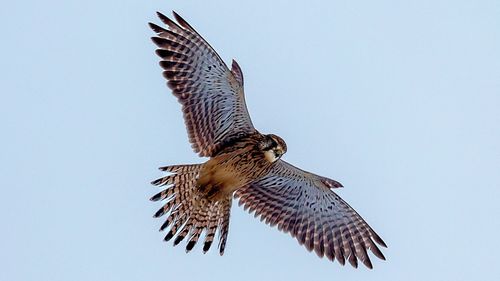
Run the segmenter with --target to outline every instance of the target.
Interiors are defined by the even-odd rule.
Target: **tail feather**
[[[187,220],[187,221],[179,232],[175,240],[174,241],[174,246],[180,243],[189,233],[190,232],[193,225],[193,218],[191,217],[190,216]]]
[[[203,226],[193,227],[194,230],[192,231],[188,240],[188,243],[186,247],[186,252],[188,252],[192,250],[192,249],[196,244],[204,229],[204,227]],[[198,226],[198,223],[197,224]]]
[[[166,186],[166,188],[150,198],[151,201],[164,201],[164,205],[155,213],[154,217],[160,217],[168,213],[166,220],[160,227],[160,232],[168,228],[170,229],[163,240],[168,241],[175,237],[174,242],[174,246],[178,244],[188,236],[187,243],[186,252],[189,252],[195,246],[203,232],[206,232],[203,250],[204,252],[208,251],[214,239],[215,234],[219,228],[219,246],[220,254],[223,254],[227,238],[229,225],[229,217],[232,197],[230,196],[218,201],[207,199],[198,189],[196,183],[202,166],[199,163],[194,165],[178,165],[161,167],[160,170],[173,173],[153,181],[152,184],[158,186]]]
[[[177,174],[170,175],[162,178],[160,178],[151,182],[151,184],[158,186],[162,186],[170,184],[180,184],[188,180],[197,172],[193,171],[181,175]]]
[[[180,227],[184,224],[187,219],[187,215],[188,214],[184,213],[175,218],[175,222],[174,223],[167,234],[164,239],[166,241],[168,241],[175,236],[175,235],[178,231]]]
[[[162,231],[169,227],[175,220],[175,216],[174,215],[170,215],[161,226],[159,230]]]
[[[228,198],[227,202],[228,203],[224,205],[224,209],[222,211],[222,216],[219,220],[220,232],[220,236],[219,247],[220,255],[223,255],[225,248],[229,227],[230,212],[231,204],[231,198]]]
[[[206,233],[204,244],[203,251],[206,252],[209,250],[214,239],[215,234],[217,229],[218,217],[217,210],[214,209],[215,205],[214,205],[211,211],[213,211],[210,213],[214,213],[216,214],[211,216],[206,227],[207,229],[207,235]]]
[[[201,167],[201,165],[199,164],[192,164],[188,165],[177,165],[165,166],[158,168],[162,171],[170,172],[179,174],[185,174],[191,172],[199,172],[199,170]]]

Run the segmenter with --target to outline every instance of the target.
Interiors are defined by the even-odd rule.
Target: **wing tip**
[[[366,259],[362,260],[363,264],[369,269],[371,269],[369,270],[373,269],[373,265],[369,257],[367,255]]]
[[[178,13],[173,10],[172,9],[172,13],[176,21],[183,27],[192,31],[194,31],[194,30],[188,22],[181,17]]]
[[[158,11],[157,10],[156,14],[161,21],[165,24],[171,28],[176,28],[180,29],[179,25],[168,17],[162,13]]]
[[[380,245],[385,248],[388,248],[387,244],[382,240],[382,238],[375,233],[373,233],[372,236],[375,241]]]
[[[352,253],[351,253],[348,258],[349,263],[355,268],[358,268],[358,261],[356,256]]]
[[[148,26],[155,32],[158,34],[159,34],[165,31],[165,29],[161,27],[154,23],[150,22],[148,22]]]

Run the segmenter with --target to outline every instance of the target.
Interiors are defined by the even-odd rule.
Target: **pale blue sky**
[[[2,183],[0,247],[0,280],[439,280],[498,280],[500,273],[499,261],[500,205],[500,1],[318,1],[212,1],[56,1],[6,1],[0,10],[1,51],[0,86],[1,161],[0,176]],[[155,10],[180,12],[214,47],[226,62],[236,57],[244,72],[248,107],[257,129],[282,136],[288,144],[287,160],[307,170],[339,180],[346,187],[337,192],[357,210],[387,242],[386,262],[373,258],[374,270],[357,269],[320,259],[297,244],[292,238],[259,222],[234,204],[226,254],[221,258],[215,250],[203,255],[199,246],[191,253],[162,242],[163,234],[156,231],[162,222],[151,217],[160,205],[147,201],[157,190],[148,183],[162,174],[156,168],[162,165],[200,162],[188,144],[179,105],[165,85],[146,22],[156,21]]]

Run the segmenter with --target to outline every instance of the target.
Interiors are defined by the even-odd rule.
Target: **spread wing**
[[[337,259],[344,266],[346,258],[352,266],[357,267],[359,258],[368,268],[373,268],[366,249],[371,249],[374,255],[384,260],[385,258],[374,242],[386,247],[385,243],[371,228],[356,211],[351,208],[348,204],[331,190],[342,185],[336,181],[301,170],[280,159],[273,167],[269,174],[236,191],[235,196],[244,207],[266,222],[272,226],[277,225],[278,229],[290,234],[294,237],[310,251],[314,250],[320,258],[325,256],[331,260]]]
[[[213,156],[227,143],[239,138],[256,132],[252,124],[245,102],[243,87],[243,76],[240,68],[234,59],[231,71],[214,50],[187,22],[174,12],[177,23],[160,13],[158,15],[162,22],[167,25],[166,29],[152,23],[148,24],[157,33],[158,37],[152,37],[153,42],[158,46],[156,52],[161,58],[160,65],[164,70],[163,75],[168,81],[168,85],[181,103],[189,138],[193,148],[201,156]]]

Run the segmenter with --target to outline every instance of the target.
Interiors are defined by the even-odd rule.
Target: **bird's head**
[[[287,148],[286,144],[282,138],[273,134],[267,134],[269,135],[265,135],[264,141],[261,143],[260,147],[263,152],[266,159],[267,160],[272,163],[273,162],[277,161],[282,155],[286,153],[287,149]]]

